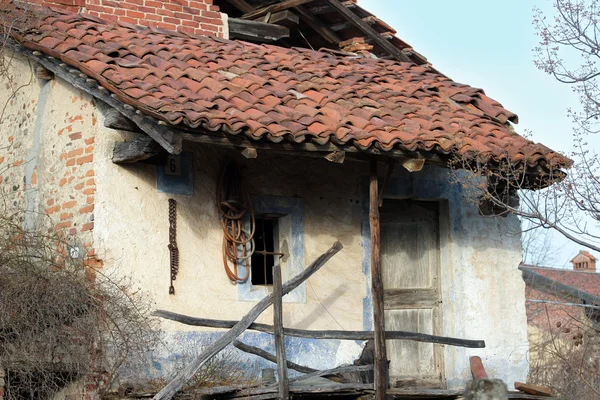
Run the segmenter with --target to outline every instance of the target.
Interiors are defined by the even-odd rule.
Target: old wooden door
[[[382,275],[384,290],[385,320],[386,330],[400,330],[431,334],[441,334],[441,327],[439,277],[440,264],[439,203],[410,200],[390,200],[386,199],[380,212],[381,226],[381,251]],[[410,341],[388,340],[386,344],[388,359],[390,363],[390,382],[392,386],[410,386],[443,387],[443,374],[442,349],[440,345]]]

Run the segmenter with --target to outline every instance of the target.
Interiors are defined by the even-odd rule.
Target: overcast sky
[[[569,87],[559,83],[536,68],[533,63],[533,49],[537,44],[533,23],[533,6],[552,12],[550,0],[508,0],[502,1],[456,0],[405,1],[401,0],[359,0],[359,4],[389,24],[397,30],[397,35],[426,57],[436,68],[455,81],[483,88],[488,95],[519,116],[519,124],[515,127],[520,134],[531,130],[532,140],[567,154],[572,147],[572,124],[566,113],[569,107],[577,107],[578,100]],[[556,266],[566,266],[571,257],[581,248],[556,235],[554,239],[556,245],[561,247],[560,255],[552,263]]]

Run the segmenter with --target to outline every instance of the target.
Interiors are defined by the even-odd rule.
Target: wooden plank
[[[314,30],[328,42],[336,45],[343,40],[322,21],[303,6],[296,6],[294,9],[300,16],[304,22]]]
[[[157,155],[165,151],[160,145],[149,136],[145,135],[142,135],[129,142],[117,142],[113,148],[112,163],[132,163],[144,160]]]
[[[206,362],[228,345],[247,329],[261,313],[273,303],[273,295],[270,294],[259,302],[228,332],[213,343],[205,348],[189,365],[178,373],[175,378],[164,387],[159,393],[154,396],[153,400],[167,400],[172,398],[197,372]],[[319,257],[302,272],[284,284],[282,288],[282,295],[288,293],[294,289],[320,269],[323,265],[344,247],[338,240],[332,247]]]
[[[372,158],[370,168],[369,204],[370,239],[371,243],[371,275],[372,283],[371,287],[372,293],[374,325],[375,357],[375,388],[377,400],[385,400],[388,383],[387,361],[385,337],[384,302],[384,297],[380,254],[381,250],[380,233],[379,204],[377,164],[377,159]]]
[[[278,3],[258,9],[243,15],[242,18],[252,20],[263,16],[269,13],[273,13],[285,10],[313,1],[314,0],[285,0]]]
[[[288,27],[294,27],[299,24],[300,20],[299,16],[289,10],[286,10],[271,14],[267,23],[280,25]]]
[[[231,39],[237,39],[253,41],[257,40],[263,42],[273,42],[290,36],[290,29],[284,26],[261,22],[247,20],[236,18],[229,18],[228,20],[229,34]]]
[[[546,387],[519,382],[515,382],[514,385],[515,389],[516,389],[527,394],[533,395],[544,396],[552,396],[552,390]]]
[[[279,390],[278,395],[278,400],[285,400],[289,399],[289,387],[284,338],[283,318],[282,307],[282,284],[281,267],[277,262],[273,267],[273,282],[274,314],[274,333],[277,362],[278,376],[278,386]]]
[[[133,132],[140,132],[140,129],[130,120],[114,108],[106,106],[99,106],[104,117],[104,126],[108,128]]]
[[[320,377],[330,375],[334,375],[342,373],[351,372],[360,372],[373,370],[374,366],[372,365],[352,365],[348,366],[343,366],[321,371],[318,371],[297,377],[293,378],[289,380],[290,383],[304,380],[309,379],[315,377]]]
[[[337,151],[342,151],[348,154],[357,154],[380,155],[401,159],[406,158],[425,158],[429,163],[441,166],[448,166],[448,161],[438,155],[430,153],[412,152],[408,153],[401,150],[395,150],[383,151],[376,148],[369,148],[363,150],[351,145],[337,145],[331,142],[322,145],[310,142],[297,143],[287,142],[274,143],[261,141],[253,141],[245,138],[232,135],[224,135],[220,136],[213,134],[197,134],[183,133],[183,140],[191,142],[205,144],[234,148],[254,148],[258,150],[268,150],[272,152],[283,151],[287,154],[290,152],[305,153],[328,153],[316,156],[319,157],[324,157],[330,153]]]
[[[385,336],[387,340],[406,340],[471,348],[485,348],[485,342],[482,340],[469,340],[418,333],[401,331],[386,331]],[[369,340],[374,339],[374,333],[371,331],[354,331],[326,330],[320,331],[284,328],[284,334],[288,336],[318,339],[361,340]],[[239,321],[233,321],[209,319],[193,317],[163,310],[156,310],[153,315],[192,326],[198,326],[228,329],[236,325]],[[272,334],[274,331],[274,327],[266,324],[252,323],[248,329]]]
[[[438,304],[439,304],[439,294],[437,290],[429,288],[430,289],[390,289],[384,290],[384,309],[413,308],[430,308]]]
[[[387,40],[381,37],[379,33],[372,28],[368,23],[364,21],[344,5],[338,0],[326,0],[332,8],[336,9],[339,13],[351,22],[376,44],[381,47],[387,52],[399,61],[412,62],[409,57]]]
[[[257,347],[248,345],[238,340],[233,341],[233,346],[246,353],[253,354],[272,362],[277,364],[277,357]],[[318,372],[318,370],[309,367],[303,366],[287,360],[286,362],[286,366],[299,372],[304,373],[311,373]]]

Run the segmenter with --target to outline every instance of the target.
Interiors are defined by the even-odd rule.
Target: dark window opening
[[[273,265],[279,261],[280,254],[276,253],[278,247],[277,238],[278,229],[277,218],[264,216],[256,216],[255,221],[256,224],[254,238],[255,246],[255,250],[250,259],[251,271],[251,283],[254,285],[273,285]]]

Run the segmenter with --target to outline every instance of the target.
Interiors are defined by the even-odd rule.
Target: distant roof
[[[536,273],[545,277],[585,292],[596,297],[600,297],[600,273],[589,272],[543,267],[538,267],[526,265],[522,265],[519,269]]]
[[[558,168],[571,166],[569,159],[541,144],[534,143],[518,135],[511,129],[509,121],[517,122],[517,116],[489,97],[480,89],[455,82],[425,65],[364,57],[354,54],[341,54],[242,42],[108,22],[91,17],[52,9],[35,28],[13,35],[25,47],[59,59],[96,80],[122,102],[172,127],[200,134],[219,132],[264,141],[348,145],[363,150],[425,152],[443,155],[459,155],[462,159],[493,163],[504,162]]]

